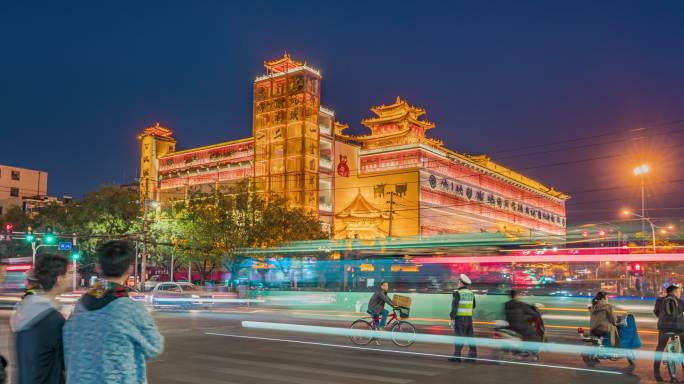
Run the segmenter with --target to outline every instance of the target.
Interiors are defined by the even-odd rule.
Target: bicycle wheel
[[[373,329],[371,323],[365,320],[360,319],[355,321],[351,324],[350,329],[353,330],[372,331]],[[360,346],[364,346],[369,344],[373,339],[372,337],[363,336],[359,335],[351,335],[350,340],[355,344]]]
[[[398,321],[391,327],[392,336],[392,340],[396,346],[407,347],[412,345],[415,341],[415,337],[416,331],[414,326],[410,322],[406,321]]]
[[[665,357],[667,368],[671,378],[676,378],[677,368],[679,361],[681,353],[681,345],[678,340],[671,340],[667,345],[665,349],[666,356]]]

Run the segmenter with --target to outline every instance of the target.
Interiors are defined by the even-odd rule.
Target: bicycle
[[[681,364],[684,371],[684,361],[681,356],[682,350],[680,335],[677,333],[671,332],[665,333],[669,338],[668,343],[667,343],[663,352],[664,355],[663,362],[666,365],[671,378],[676,378],[677,369],[677,365]]]
[[[384,329],[390,331],[393,343],[398,346],[403,347],[410,347],[415,341],[416,330],[414,325],[403,319],[408,318],[409,308],[395,308],[390,316]],[[379,326],[380,316],[369,316],[356,320],[351,324],[350,329],[354,330],[371,331],[380,332]],[[353,343],[360,346],[365,346],[378,339],[377,338],[358,335],[353,335],[349,337]]]

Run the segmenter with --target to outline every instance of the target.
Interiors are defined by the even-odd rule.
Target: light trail
[[[261,303],[265,303],[265,300],[261,299],[225,299],[203,298],[154,298],[150,300],[156,300],[158,305],[164,305],[159,303],[170,302],[189,302],[194,304],[199,303]]]
[[[575,355],[579,357],[583,354],[607,354],[624,355],[627,351],[619,348],[601,348],[594,346],[564,344],[560,343],[547,343],[524,341],[517,341],[513,343],[495,339],[476,337],[469,337],[438,335],[419,333],[413,335],[397,334],[390,332],[382,332],[344,328],[295,324],[265,322],[243,321],[241,326],[248,328],[278,331],[349,337],[353,336],[386,340],[398,339],[437,344],[473,344],[480,347],[500,349],[504,346],[509,349],[526,350],[537,350],[541,352],[546,352]],[[652,351],[629,350],[636,358],[652,361],[657,354]],[[680,354],[677,358],[684,363],[684,355]]]
[[[363,347],[316,342],[297,340],[274,338],[219,333],[209,332],[205,332],[206,335],[266,341],[284,342],[298,344],[312,345],[336,348],[378,352],[427,357],[450,358],[454,356],[419,352],[394,350],[369,347]],[[543,368],[559,369],[577,371],[615,375],[624,375],[620,372],[610,371],[596,369],[572,367],[567,366],[537,363],[480,358],[464,358],[464,360],[471,360],[500,363],[514,365],[529,366]]]
[[[450,256],[428,257],[414,257],[411,261],[417,264],[471,264],[502,263],[506,264],[515,263],[538,263],[542,262],[553,263],[591,263],[611,261],[612,262],[644,262],[649,261],[680,262],[684,261],[684,253],[660,254],[621,254],[616,253],[612,254],[581,255],[581,254],[568,255],[548,254],[492,256]]]

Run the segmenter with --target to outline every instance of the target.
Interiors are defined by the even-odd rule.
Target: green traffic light
[[[25,236],[25,240],[30,243],[34,242],[35,240],[35,236],[32,234],[28,234]]]
[[[50,244],[54,243],[56,239],[54,235],[50,234],[45,234],[43,238],[43,240],[46,244]]]
[[[81,255],[80,256],[80,252],[73,252],[72,255],[72,259],[75,260],[79,260]]]

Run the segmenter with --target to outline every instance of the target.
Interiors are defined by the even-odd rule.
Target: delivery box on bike
[[[396,307],[401,307],[410,308],[411,306],[411,297],[399,295],[400,294],[394,294],[392,298],[393,305]]]
[[[411,297],[394,294],[392,300],[394,307],[398,307],[400,316],[403,320],[409,317],[411,304]]]

